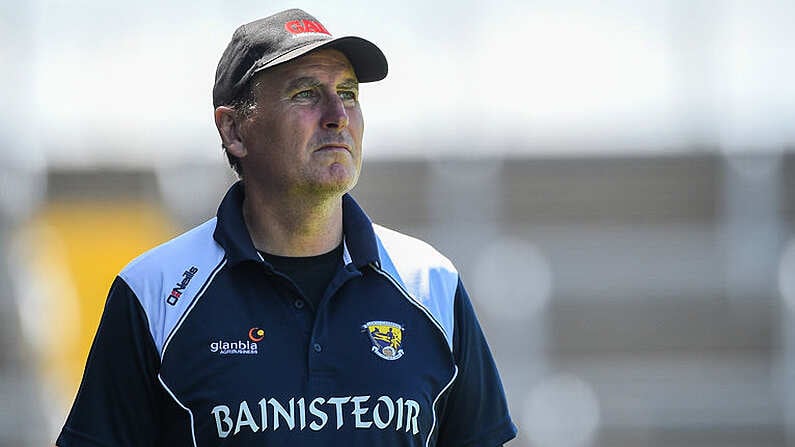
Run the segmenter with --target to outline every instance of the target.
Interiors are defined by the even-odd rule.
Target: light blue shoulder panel
[[[201,225],[139,256],[128,264],[119,275],[136,295],[146,314],[151,334],[161,358],[168,336],[180,322],[184,314],[189,311],[191,303],[207,281],[221,265],[224,259],[224,251],[213,238],[216,222],[216,217]]]
[[[458,272],[450,261],[430,245],[423,241],[374,224],[373,227],[377,238],[382,270],[395,280],[409,295],[410,299],[423,308],[441,329],[451,350],[453,345],[454,315],[454,304],[458,281]]]

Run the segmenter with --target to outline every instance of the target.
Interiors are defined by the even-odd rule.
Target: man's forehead
[[[335,78],[357,80],[355,72],[347,57],[341,51],[334,49],[321,49],[323,50],[314,51],[287,63],[263,72],[266,76],[269,74],[289,82],[289,79],[294,79],[307,77],[324,78],[331,76]]]

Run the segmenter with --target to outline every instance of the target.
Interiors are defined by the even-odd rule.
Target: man
[[[335,38],[313,17],[295,8],[239,27],[219,63],[214,90],[215,121],[229,160],[242,179],[223,198],[217,217],[130,262],[113,283],[77,398],[58,441],[58,446],[269,446],[362,445],[395,446],[499,446],[515,436],[497,371],[465,290],[453,265],[428,244],[373,224],[347,192],[355,185],[360,171],[363,119],[358,100],[358,83],[382,80],[387,74],[386,60],[376,45],[357,37]]]

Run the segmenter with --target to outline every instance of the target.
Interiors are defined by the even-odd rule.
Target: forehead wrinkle
[[[309,76],[305,76],[296,78],[289,81],[286,86],[286,90],[290,91],[310,87],[315,87],[321,85],[321,82],[317,78]]]
[[[353,67],[347,57],[339,50],[328,48],[320,50],[316,50],[283,65],[283,69],[289,72],[294,70],[299,71],[317,71],[330,73],[337,71],[348,74],[355,74]]]
[[[308,88],[314,88],[322,85],[323,83],[317,78],[310,76],[304,76],[290,80],[285,87],[285,91],[293,91]],[[337,88],[352,89],[358,89],[359,83],[355,78],[348,77],[339,82],[336,86]]]
[[[331,78],[336,79],[343,78],[343,81],[350,79],[355,79],[355,73],[352,66],[344,62],[334,63],[329,63],[319,62],[321,63],[305,64],[300,66],[290,67],[292,68],[288,75],[293,75],[298,77],[295,79],[306,78],[313,78],[317,80]]]

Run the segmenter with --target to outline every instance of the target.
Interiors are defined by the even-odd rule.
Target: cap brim
[[[365,39],[354,36],[346,36],[313,43],[293,50],[278,57],[257,68],[254,73],[264,70],[289,61],[317,49],[328,47],[336,49],[345,54],[353,67],[359,82],[372,82],[384,79],[388,72],[388,64],[383,52],[373,43]]]

